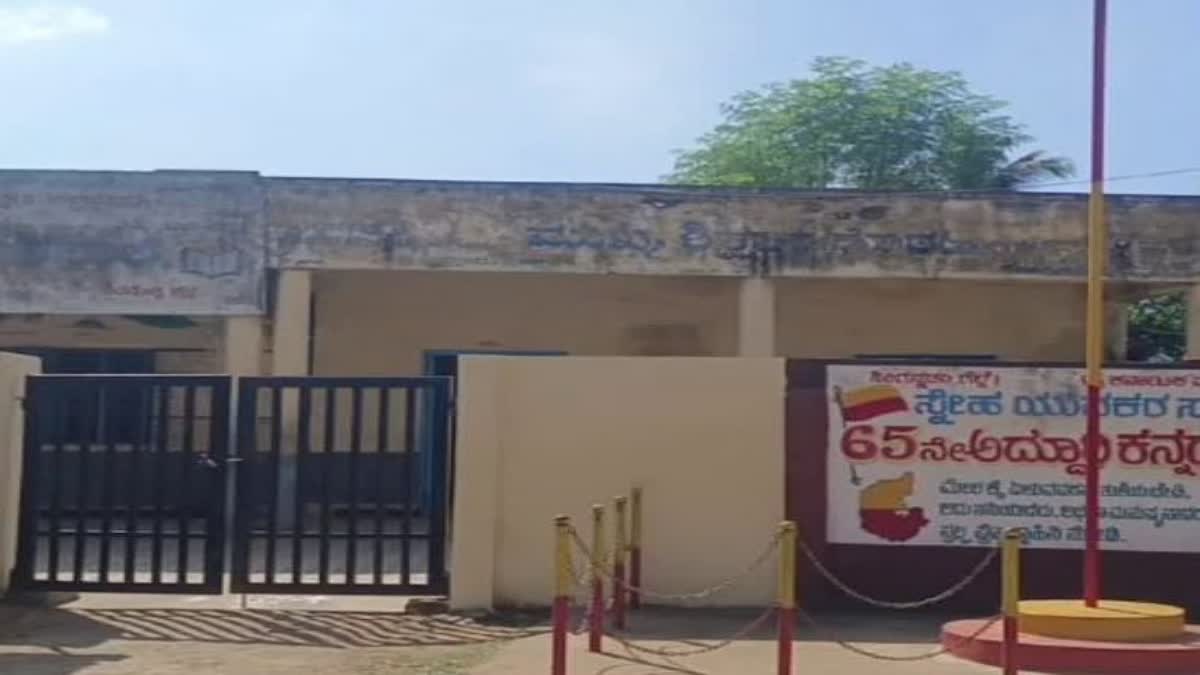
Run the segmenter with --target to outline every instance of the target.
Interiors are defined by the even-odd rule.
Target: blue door
[[[451,390],[446,422],[450,426],[445,436],[447,445],[445,449],[449,464],[450,483],[448,487],[448,502],[452,510],[454,496],[453,491],[455,467],[456,409],[456,390],[455,381],[458,371],[458,360],[461,355],[490,355],[524,357],[564,356],[568,353],[564,351],[529,351],[436,349],[425,351],[423,357],[424,364],[423,374],[429,376],[442,376],[451,378]],[[428,494],[427,489],[434,478],[431,463],[423,461],[422,468],[425,479],[422,483],[422,497]],[[433,428],[433,421],[430,417],[419,428],[426,432]],[[420,440],[419,447],[428,448],[432,438],[426,436]],[[429,452],[421,452],[423,458],[431,456]],[[426,415],[432,414],[427,410]]]

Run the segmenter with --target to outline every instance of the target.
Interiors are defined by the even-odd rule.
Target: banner
[[[827,368],[828,430],[828,541],[841,544],[955,546],[994,546],[1009,527],[1026,527],[1030,547],[1082,548],[1084,537],[1084,497],[1086,388],[1082,368],[832,365]],[[1200,370],[1109,370],[1102,403],[1101,546],[1108,550],[1200,552],[1200,439]]]

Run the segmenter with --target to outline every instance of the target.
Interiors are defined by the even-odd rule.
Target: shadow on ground
[[[0,673],[9,673],[23,675],[69,675],[98,664],[124,660],[125,656],[115,655],[73,655],[57,653],[23,653],[19,654],[0,654]]]
[[[21,619],[7,626],[0,626],[0,646],[11,645],[57,649],[90,647],[112,640],[153,641],[183,641],[256,645],[315,646],[335,648],[456,646],[528,637],[545,631],[527,622],[504,622],[479,620],[453,615],[420,616],[398,613],[286,610],[140,609],[29,609]]]
[[[690,642],[718,641],[730,638],[758,619],[757,626],[741,638],[748,640],[775,640],[777,621],[775,614],[763,618],[763,610],[713,610],[662,608],[646,608],[629,614],[628,629],[622,633],[631,639]],[[963,616],[906,612],[822,613],[811,614],[811,621],[802,617],[797,620],[796,639],[800,641],[827,641],[836,640],[881,644],[934,644],[940,642],[940,628],[946,622]]]

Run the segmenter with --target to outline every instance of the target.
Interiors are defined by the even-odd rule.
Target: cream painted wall
[[[315,375],[419,375],[424,349],[564,350],[577,355],[734,355],[737,348],[738,279],[595,275],[462,272],[321,272],[315,277],[316,308]]]
[[[770,358],[540,358],[466,357],[459,377],[457,470],[452,541],[451,603],[460,608],[548,604],[552,594],[552,518],[559,513],[571,515],[584,537],[590,537],[590,507],[641,484],[645,491],[645,585],[663,592],[696,590],[742,571],[770,541],[784,512],[784,361]],[[772,562],[728,592],[708,599],[714,605],[765,605],[774,597],[775,568]]]
[[[739,317],[759,319],[763,312],[741,311],[741,279],[430,272],[323,272],[316,275],[316,373],[334,375],[419,374],[422,350],[439,348],[561,350],[580,355],[734,356],[738,351]],[[1066,283],[1018,282],[977,282],[958,280],[858,280],[772,279],[776,320],[774,354],[787,357],[834,358],[863,353],[899,353],[994,354],[1009,360],[1077,360],[1083,358],[1083,286]]]
[[[785,280],[777,280],[777,355],[802,358],[836,358],[865,353],[994,354],[1006,360],[1074,361],[1083,359],[1084,337],[1084,287],[1063,283],[908,280]]]
[[[7,592],[11,572],[16,560],[16,550],[19,524],[24,418],[22,403],[24,396],[26,375],[41,372],[40,360],[29,356],[0,352],[0,596]]]

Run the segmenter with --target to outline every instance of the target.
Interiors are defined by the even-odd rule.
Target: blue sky
[[[148,169],[166,168],[259,170],[267,174],[461,179],[649,182],[671,169],[671,150],[686,146],[718,120],[718,104],[733,93],[774,80],[802,76],[815,55],[846,55],[881,64],[906,60],[923,67],[961,70],[979,91],[1004,98],[1044,149],[1073,158],[1087,178],[1091,0],[563,0],[67,0],[0,0],[0,168]],[[1111,0],[1110,175],[1131,174],[1200,166],[1200,0]],[[1112,183],[1110,191],[1200,194],[1200,173]]]

